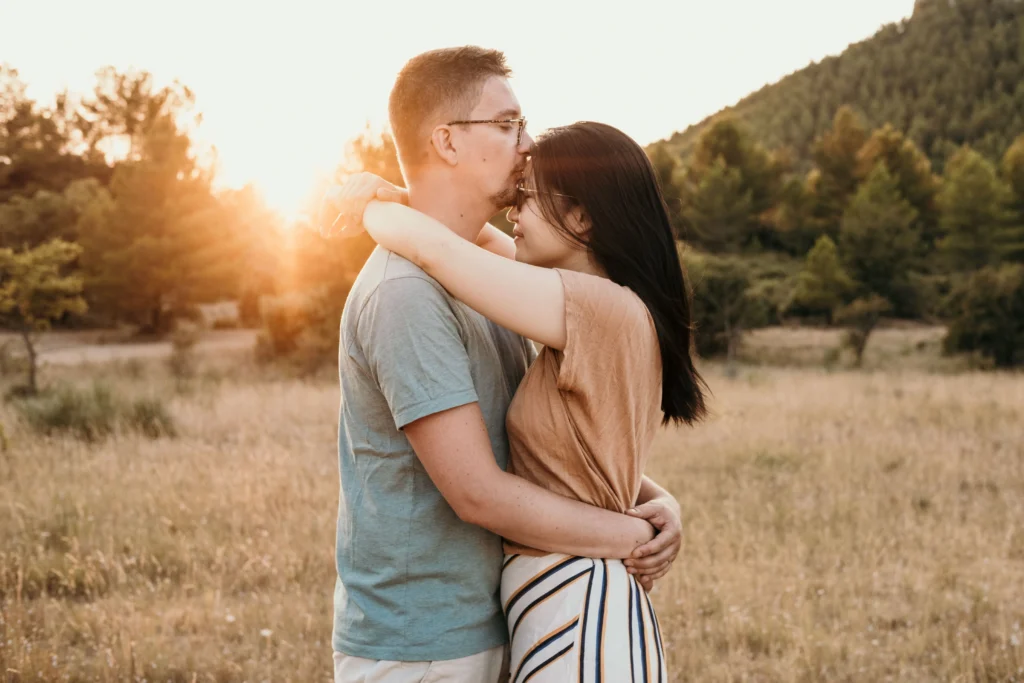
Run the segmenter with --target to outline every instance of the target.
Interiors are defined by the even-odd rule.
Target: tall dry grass
[[[681,557],[654,593],[674,681],[1024,681],[1024,376],[987,374],[933,375],[917,372],[858,373],[749,368],[730,378],[710,367],[715,417],[696,429],[661,434],[649,471],[680,498],[687,536]],[[337,387],[329,378],[306,382],[222,365],[202,371],[184,391],[161,364],[77,370],[83,381],[101,372],[122,394],[160,392],[169,398],[179,435],[157,440],[126,431],[94,444],[35,435],[7,405],[0,408],[9,447],[0,456],[0,668],[10,681],[329,681],[337,475],[335,448]]]

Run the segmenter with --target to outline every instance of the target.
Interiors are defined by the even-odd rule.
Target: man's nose
[[[533,138],[528,131],[524,131],[518,150],[522,154],[529,154],[532,149],[534,142]]]

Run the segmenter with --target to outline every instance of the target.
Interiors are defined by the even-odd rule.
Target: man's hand
[[[644,519],[657,529],[658,533],[653,540],[637,548],[624,563],[629,573],[636,575],[637,579],[648,592],[653,586],[653,581],[663,577],[669,570],[681,547],[681,516],[678,504],[673,498],[657,498],[627,511],[628,515]]]
[[[352,175],[341,185],[334,184],[327,189],[321,201],[318,217],[318,227],[322,237],[329,237],[350,229],[353,234],[358,233],[362,223],[363,212],[370,201],[376,200],[408,204],[408,192],[403,188],[398,187],[371,173],[361,172]]]

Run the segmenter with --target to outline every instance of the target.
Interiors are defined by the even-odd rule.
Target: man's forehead
[[[507,79],[495,76],[487,80],[481,92],[481,96],[473,113],[474,117],[479,116],[498,119],[505,118],[517,118],[521,116],[521,110],[520,105]]]

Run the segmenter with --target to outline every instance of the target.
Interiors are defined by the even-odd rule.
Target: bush
[[[348,290],[324,287],[275,297],[264,297],[261,301],[263,328],[257,338],[256,356],[260,361],[283,360],[293,363],[304,372],[312,372],[336,358],[339,336],[340,320]]]
[[[688,279],[693,292],[692,315],[696,330],[697,351],[705,357],[726,352],[730,359],[734,358],[745,331],[778,322],[779,307],[789,296],[787,281],[780,276],[760,275],[752,261],[733,256],[720,256],[684,251],[682,255]]]
[[[199,340],[201,331],[199,326],[193,323],[178,321],[171,338],[172,352],[168,361],[168,365],[172,375],[179,382],[190,378],[194,376],[196,369],[195,347]]]
[[[14,405],[33,430],[43,435],[66,434],[85,441],[94,442],[109,436],[117,427],[141,433],[152,438],[176,435],[174,420],[161,400],[154,398],[126,401],[116,396],[110,388],[96,381],[87,390],[64,384],[35,396],[15,401]]]
[[[27,371],[27,360],[24,356],[17,353],[16,348],[19,345],[12,341],[4,341],[0,343],[0,376],[21,376]]]
[[[117,410],[112,392],[104,385],[95,382],[89,390],[80,390],[68,385],[39,393],[36,397],[23,399],[15,403],[22,415],[33,429],[41,434],[68,433],[82,440],[91,441],[99,440],[113,431],[117,420]]]
[[[291,293],[279,296],[263,297],[260,302],[260,313],[263,324],[258,343],[262,349],[261,356],[265,358],[281,357],[297,351],[300,336],[306,328],[310,326],[313,315],[312,304],[309,296],[301,293]]]
[[[996,367],[1005,368],[1024,365],[1024,265],[1015,264],[981,269],[956,285],[949,297],[945,309],[949,317],[949,328],[943,345],[947,352],[977,352],[993,361]]]
[[[165,404],[162,400],[150,397],[137,399],[132,402],[125,414],[123,420],[126,426],[148,437],[153,439],[165,436],[171,437],[176,436],[177,432],[174,421]]]

